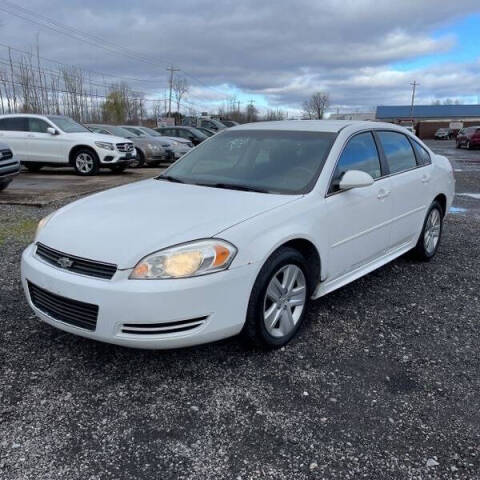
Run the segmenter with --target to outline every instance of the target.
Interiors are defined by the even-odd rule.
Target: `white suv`
[[[0,115],[0,141],[7,143],[14,153],[17,159],[31,171],[37,171],[44,166],[61,166],[72,165],[78,175],[95,175],[100,168],[106,167],[117,173],[123,172],[135,159],[135,151],[133,143],[125,138],[115,137],[93,133],[84,126],[65,116],[48,116],[29,114],[12,114],[8,115]]]

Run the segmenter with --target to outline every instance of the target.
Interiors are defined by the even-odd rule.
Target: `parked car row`
[[[135,161],[136,156],[134,144],[130,141],[123,137],[94,133],[84,126],[65,116],[24,114],[11,114],[0,116],[0,141],[5,142],[13,152],[16,158],[28,169],[32,171],[38,171],[44,166],[51,166],[55,167],[72,166],[78,175],[92,175],[97,173],[100,168],[108,168],[115,172],[121,172]]]
[[[121,173],[128,167],[139,167],[145,165],[158,165],[163,162],[171,163],[186,153],[198,143],[185,135],[167,136],[155,130],[140,126],[116,126],[101,124],[83,125],[68,117],[56,115],[16,114],[0,115],[0,138],[2,152],[8,150],[10,157],[3,159],[0,170],[0,189],[5,188],[19,169],[17,164],[22,163],[28,170],[36,172],[45,166],[56,167],[72,166],[76,173],[83,176],[94,175],[102,168],[108,168],[114,172]],[[15,158],[16,169],[13,173],[13,158]],[[207,136],[199,132],[198,135],[206,140]],[[8,165],[3,164],[9,159]]]

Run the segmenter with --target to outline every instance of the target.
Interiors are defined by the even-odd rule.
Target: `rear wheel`
[[[73,160],[73,164],[75,171],[78,175],[85,176],[89,176],[94,175],[98,173],[100,167],[98,158],[95,152],[88,149],[82,149],[75,152]]]
[[[437,251],[439,246],[443,229],[443,221],[444,213],[442,208],[436,200],[432,204],[426,216],[421,234],[416,246],[413,251],[414,256],[419,260],[424,261],[428,261],[433,258]]]
[[[40,163],[26,162],[22,164],[31,172],[37,172],[44,166]]]
[[[461,145],[459,141],[457,141],[456,144],[456,148],[459,149],[461,148]]]
[[[305,258],[295,249],[287,247],[278,250],[270,257],[262,268],[256,280],[250,297],[245,325],[242,331],[242,336],[251,344],[266,349],[274,349],[285,345],[295,336],[303,322],[311,292],[311,278]]]
[[[471,146],[470,141],[467,141],[466,144],[466,148],[469,150],[471,150],[472,147]]]

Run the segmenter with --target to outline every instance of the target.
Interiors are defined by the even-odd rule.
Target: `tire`
[[[241,335],[249,345],[267,350],[279,348],[287,344],[297,333],[303,323],[311,294],[313,281],[306,260],[297,250],[287,247],[282,247],[271,255],[262,268],[257,277],[250,296],[245,323]],[[289,278],[296,276],[291,289],[286,288]]]
[[[90,176],[94,175],[98,173],[100,167],[100,163],[97,154],[92,150],[84,148],[76,151],[74,155],[72,160],[75,171],[78,175],[83,176]]]
[[[7,180],[7,181],[0,182],[0,191],[1,191],[7,188],[7,187],[11,182],[11,180]]]
[[[460,142],[458,140],[456,143],[456,148],[459,149],[461,148]]]
[[[31,172],[38,172],[44,166],[40,163],[26,162],[22,164]]]
[[[111,166],[110,168],[113,173],[121,174],[122,172],[123,174],[127,167],[126,165],[113,165],[115,166]]]
[[[443,221],[444,213],[440,204],[435,200],[430,207],[425,218],[421,234],[416,246],[412,251],[414,258],[421,261],[430,261],[435,255],[439,247],[443,230]]]
[[[469,151],[470,149],[471,151],[472,147],[470,143],[470,141],[467,141],[466,143],[466,147]]]
[[[136,150],[137,158],[136,162],[134,162],[131,164],[132,168],[142,168],[145,164],[145,157],[143,153],[140,149],[137,148]]]

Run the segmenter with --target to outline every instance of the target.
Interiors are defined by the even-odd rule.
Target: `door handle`
[[[422,184],[423,182],[424,184],[429,182],[430,180],[430,176],[426,174],[421,177]]]
[[[391,191],[382,189],[378,192],[377,197],[377,198],[381,200],[389,196]]]

